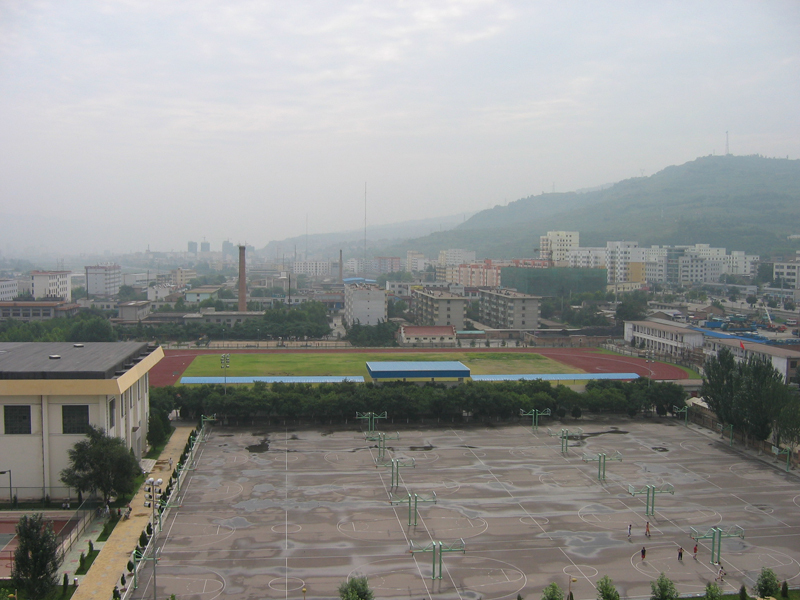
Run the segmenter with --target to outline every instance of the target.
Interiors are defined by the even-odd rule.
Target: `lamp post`
[[[10,469],[6,469],[8,470],[4,470],[0,471],[0,475],[8,473],[9,477],[9,497],[10,507],[13,507],[12,481],[12,470]]]
[[[144,506],[152,508],[152,529],[153,533],[151,542],[153,546],[153,576],[154,582],[153,599],[157,600],[156,593],[157,577],[157,561],[158,559],[156,547],[156,537],[158,532],[156,520],[156,508],[161,491],[159,487],[164,481],[160,478],[156,480],[151,477],[146,480],[147,487],[144,492],[151,492],[145,495],[146,500]]]
[[[224,374],[224,395],[227,395],[227,372],[230,366],[230,354],[223,354],[220,356],[221,368]]]
[[[303,587],[302,590],[303,596],[303,600],[306,600],[306,591],[307,591],[306,587]]]
[[[567,600],[571,600],[572,596],[571,591],[571,585],[573,582],[577,582],[577,578],[571,577],[569,578],[568,591]]]

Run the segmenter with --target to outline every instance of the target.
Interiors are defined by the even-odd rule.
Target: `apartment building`
[[[0,282],[0,302],[9,302],[19,295],[17,279],[2,279]]]
[[[415,319],[418,325],[437,326],[453,326],[457,331],[465,328],[466,311],[469,300],[465,297],[456,295],[446,291],[434,289],[413,289],[412,294],[412,303]]]
[[[36,299],[60,299],[71,303],[71,293],[70,278],[71,272],[67,271],[32,271],[23,284],[24,288],[28,292]]]
[[[403,270],[402,262],[400,257],[374,257],[372,264],[372,268],[373,272],[381,274],[386,273],[398,272]]]
[[[476,263],[476,252],[463,249],[448,249],[440,251],[438,259],[438,264],[441,266],[454,265],[459,265],[467,263]]]
[[[574,248],[566,252],[566,258],[567,266],[571,268],[606,268],[606,247],[585,247],[583,248]]]
[[[540,258],[551,261],[557,266],[568,266],[568,253],[572,250],[579,248],[579,232],[575,231],[550,231],[545,235],[540,237]]]
[[[613,284],[626,282],[630,280],[629,266],[634,249],[638,248],[638,242],[632,241],[608,241],[606,247],[606,258],[607,280],[607,284]]]
[[[332,265],[331,261],[296,261],[292,263],[292,273],[299,275],[305,275],[311,277],[327,277],[331,275],[332,271]]]
[[[344,310],[343,321],[348,326],[358,323],[365,325],[375,325],[387,319],[387,303],[386,292],[375,285],[363,283],[345,285],[344,296]]]
[[[800,251],[798,251],[796,260],[791,261],[773,262],[773,279],[777,280],[780,279],[783,283],[783,287],[790,289],[800,289]]]
[[[480,314],[481,322],[493,328],[504,329],[537,329],[539,322],[539,297],[525,294],[509,289],[499,290],[480,290]]]
[[[109,296],[113,296],[117,295],[122,284],[122,271],[120,265],[112,264],[106,264],[102,265],[85,266],[86,286],[87,291],[89,295]]]

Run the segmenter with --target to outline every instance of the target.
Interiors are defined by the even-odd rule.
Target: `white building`
[[[720,350],[725,348],[731,352],[737,362],[746,361],[752,356],[768,360],[783,376],[786,383],[792,380],[796,380],[798,373],[798,364],[800,364],[800,352],[779,347],[755,342],[743,342],[737,339],[728,339],[707,337],[703,349],[706,356],[717,356]]]
[[[326,277],[331,275],[332,269],[332,265],[331,261],[296,261],[292,263],[292,272],[298,275],[302,274],[311,277]]]
[[[149,284],[148,277],[148,273],[129,273],[122,275],[122,285],[134,287],[144,287]]]
[[[344,266],[345,271],[356,274],[365,273],[365,263],[363,258],[352,258],[345,261]]]
[[[362,325],[375,325],[387,319],[387,303],[385,291],[374,285],[364,284],[345,285],[344,306],[344,313],[343,320],[349,326],[358,323]]]
[[[164,356],[162,349],[144,343],[126,342],[122,343],[0,343],[0,453],[3,469],[12,469],[14,492],[20,499],[39,498],[48,495],[55,499],[70,496],[60,479],[60,472],[68,466],[68,450],[84,438],[87,425],[101,427],[110,435],[121,438],[139,460],[145,452],[149,410],[149,372]]]
[[[460,265],[466,263],[472,263],[476,261],[476,252],[463,249],[448,249],[440,251],[439,255],[438,264],[442,266],[453,265]]]
[[[569,250],[566,254],[566,259],[567,263],[570,268],[606,268],[606,247],[585,247],[583,248],[576,248]]]
[[[760,261],[760,256],[756,255],[749,255],[742,251],[731,251],[730,255],[726,256],[727,268],[727,273],[732,275],[753,276],[757,274],[758,265]]]
[[[0,302],[9,302],[18,296],[18,282],[14,279],[4,279],[0,281]]]
[[[70,278],[71,272],[67,271],[33,271],[30,273],[29,286],[27,289],[35,299],[54,299],[59,298],[69,302],[71,301],[71,293]]]
[[[87,292],[91,295],[110,296],[117,295],[122,284],[122,277],[121,266],[114,264],[85,266]]]
[[[793,289],[800,289],[800,252],[798,252],[798,260],[793,261],[779,262],[773,263],[773,279],[782,279],[784,288]]]
[[[608,241],[606,247],[606,256],[607,284],[621,283],[629,281],[629,275],[631,258],[633,250],[638,248],[638,242],[632,241]]]
[[[556,266],[566,266],[568,261],[567,256],[568,252],[579,247],[579,232],[575,231],[550,231],[545,235],[540,237],[540,257],[545,260],[549,260],[554,262]]]
[[[147,300],[151,302],[163,301],[171,294],[175,292],[178,288],[172,285],[155,285],[147,288]]]
[[[663,323],[656,321],[626,321],[624,325],[624,340],[637,348],[642,348],[642,341],[645,349],[659,354],[680,357],[689,353],[694,349],[703,347],[704,339],[703,333],[691,329],[688,325],[683,327],[675,323]]]

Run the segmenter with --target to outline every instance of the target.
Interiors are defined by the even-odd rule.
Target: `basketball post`
[[[684,424],[687,428],[688,426],[688,411],[689,407],[688,405],[682,408],[678,408],[677,406],[673,405],[673,409],[672,410],[673,414],[679,414],[683,413],[684,415]]]
[[[674,488],[672,484],[667,483],[660,486],[650,485],[646,485],[642,488],[637,490],[633,485],[629,485],[629,492],[631,496],[646,494],[646,516],[655,517],[655,498],[656,494],[667,493],[674,495]]]
[[[705,539],[711,539],[711,564],[719,565],[721,558],[721,543],[723,538],[739,537],[744,540],[744,529],[736,524],[725,529],[718,527],[713,527],[703,534],[702,534],[692,526],[690,536],[693,540],[697,541]]]
[[[376,439],[375,434],[377,422],[378,419],[387,419],[387,411],[380,414],[373,412],[366,412],[364,413],[356,412],[356,419],[359,420],[366,421],[367,426],[367,430],[365,433],[365,438],[373,441]]]
[[[538,409],[534,409],[528,412],[524,412],[524,410],[520,408],[520,416],[532,416],[532,432],[538,432],[539,422],[539,416],[550,416],[552,411],[548,408],[542,411],[538,411]]]
[[[782,448],[776,446],[772,446],[772,451],[775,455],[776,462],[782,454],[786,454],[787,459],[786,462],[786,472],[788,473],[790,470],[791,451],[789,448],[785,448],[781,449]]]
[[[606,463],[608,460],[622,462],[622,456],[620,452],[618,452],[609,458],[605,453],[599,453],[595,456],[587,454],[583,454],[583,462],[591,462],[598,461],[598,481],[602,482],[606,480]]]
[[[729,446],[733,445],[733,424],[725,425],[721,423],[717,423],[716,427],[719,432],[724,436],[724,432],[726,429],[729,430],[730,437],[729,440]]]

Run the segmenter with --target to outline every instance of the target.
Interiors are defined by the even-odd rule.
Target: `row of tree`
[[[765,358],[751,356],[745,361],[737,362],[730,351],[723,349],[715,357],[711,357],[705,361],[703,383],[701,394],[711,409],[715,412],[719,421],[743,433],[746,439],[765,441],[772,435],[776,445],[783,441],[794,446],[800,443],[800,399],[784,381],[783,375]]]
[[[68,319],[54,319],[43,321],[24,322],[11,319],[0,321],[0,342],[109,342],[117,340],[117,334],[109,321],[97,311],[89,311],[79,312],[75,317]]]
[[[603,381],[589,382],[583,394],[562,385],[553,387],[546,381],[472,382],[453,387],[431,382],[421,386],[410,382],[392,382],[379,385],[348,382],[316,385],[255,382],[252,386],[229,386],[226,393],[221,385],[181,386],[151,389],[151,402],[176,406],[184,418],[194,419],[203,414],[212,414],[229,419],[279,418],[321,420],[336,422],[351,420],[356,412],[385,411],[395,419],[417,419],[421,418],[460,419],[466,414],[479,419],[508,419],[519,415],[520,409],[525,411],[550,409],[553,415],[580,417],[584,410],[596,413],[620,413],[632,416],[643,411],[656,410],[659,415],[666,415],[674,406],[685,407],[685,392],[681,386],[671,383],[650,382],[646,379],[629,382]]]

